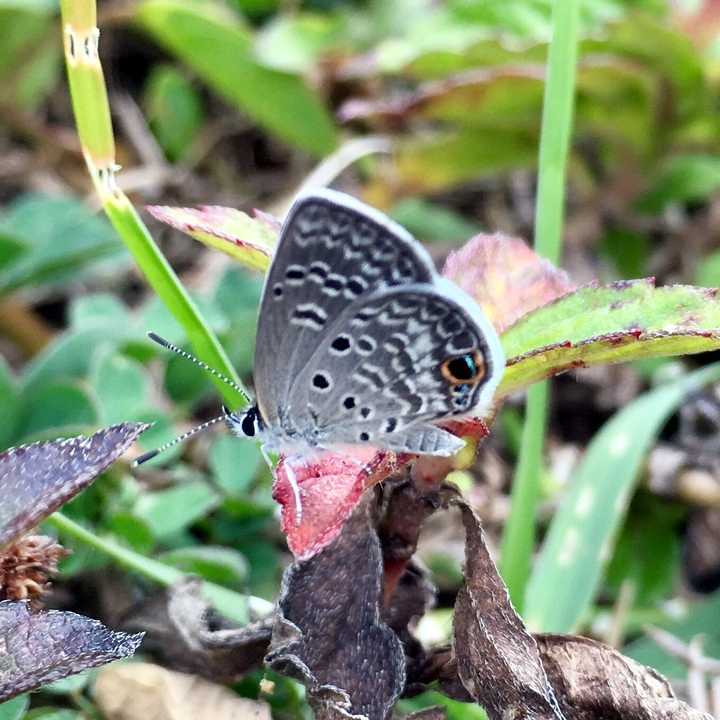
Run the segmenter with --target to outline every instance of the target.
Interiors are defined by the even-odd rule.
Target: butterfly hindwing
[[[488,405],[499,379],[498,359],[501,355],[496,336],[471,299],[446,281],[436,278],[431,282],[384,289],[359,299],[328,325],[315,350],[292,383],[287,402],[288,418],[296,428],[315,427],[318,444],[363,443],[401,450],[418,451],[430,454],[452,454],[459,446],[443,436],[449,434],[426,425],[441,418],[451,418]],[[453,369],[464,377],[454,378]]]

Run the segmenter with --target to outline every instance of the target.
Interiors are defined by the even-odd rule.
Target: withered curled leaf
[[[148,634],[143,648],[161,659],[163,665],[182,672],[192,673],[216,682],[235,682],[244,674],[260,667],[270,644],[272,617],[240,628],[227,626],[227,621],[220,615],[216,615],[202,595],[201,589],[202,583],[196,579],[185,579],[162,592],[154,595],[133,612],[123,625],[126,630],[147,630]]]
[[[360,504],[344,526],[338,538],[321,552],[308,560],[296,562],[287,569],[284,578],[271,648],[265,661],[271,668],[300,679],[307,687],[310,700],[318,719],[358,717],[370,720],[383,720],[389,716],[405,682],[405,662],[402,645],[396,636],[380,619],[382,564],[379,542],[369,518],[369,504],[367,499]]]
[[[549,678],[565,711],[575,720],[594,720],[599,717],[605,720],[712,720],[712,716],[693,708],[676,698],[667,680],[655,671],[634,661],[608,646],[588,638],[550,634],[535,636]]]
[[[559,707],[543,666],[537,644],[512,606],[505,586],[485,544],[479,520],[467,505],[458,500],[466,532],[466,555],[465,582],[456,599],[454,622],[454,649],[459,677],[471,696],[484,707],[492,720],[503,720],[510,717],[532,717],[536,720],[562,720],[564,716]]]

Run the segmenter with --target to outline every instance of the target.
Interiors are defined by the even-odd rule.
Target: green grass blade
[[[528,626],[535,631],[567,633],[575,631],[594,598],[606,562],[611,555],[613,543],[631,498],[637,476],[646,455],[666,421],[688,394],[710,382],[720,379],[720,362],[691,373],[673,383],[661,386],[639,397],[610,419],[594,437],[575,475],[572,485],[554,517],[528,585],[524,615]]]
[[[553,4],[553,34],[548,56],[548,73],[544,98],[538,174],[538,188],[535,223],[535,250],[557,265],[561,252],[565,189],[566,164],[572,124],[577,53],[580,0],[567,0]],[[521,610],[535,539],[535,519],[543,454],[548,396],[547,388],[533,388],[529,393],[519,461],[514,479],[510,514],[503,537],[501,552],[501,571],[508,586],[511,598],[517,607]]]

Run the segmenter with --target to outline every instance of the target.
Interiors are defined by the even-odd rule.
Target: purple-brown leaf
[[[142,640],[142,634],[132,635],[111,631],[99,622],[70,612],[52,611],[33,613],[26,602],[2,601],[0,605],[0,702],[43,685],[103,664],[133,655]]]
[[[268,666],[304,681],[317,718],[332,718],[358,716],[373,720],[384,720],[389,714],[405,683],[405,663],[402,645],[397,637],[380,619],[382,562],[378,538],[369,521],[368,504],[367,500],[360,504],[344,526],[341,534],[332,544],[310,559],[294,563],[285,573],[271,649],[266,659]]]
[[[142,423],[123,423],[100,430],[91,436],[41,442],[9,449],[0,454],[0,548],[36,525],[85,488],[102,472],[127,450],[134,440],[149,426]]]

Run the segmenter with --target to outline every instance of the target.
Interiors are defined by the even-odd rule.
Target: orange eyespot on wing
[[[482,354],[478,349],[473,353],[468,353],[446,359],[440,366],[441,372],[444,378],[451,384],[470,384],[474,385],[480,382],[485,378],[486,370],[484,359]]]

